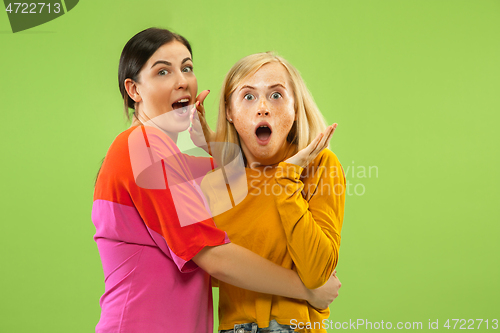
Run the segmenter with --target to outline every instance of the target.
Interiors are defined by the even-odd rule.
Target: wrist
[[[285,161],[279,163],[276,174],[275,174],[277,178],[299,179],[304,169],[302,166],[291,163]]]
[[[310,303],[314,301],[314,294],[313,290],[309,289],[304,286],[305,292],[304,297],[305,295],[304,300]]]

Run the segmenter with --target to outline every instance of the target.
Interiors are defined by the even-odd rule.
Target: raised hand
[[[215,141],[215,133],[210,128],[206,120],[205,115],[205,111],[203,103],[210,91],[209,90],[205,90],[198,95],[196,99],[195,106],[191,112],[190,121],[191,119],[191,125],[188,131],[190,134],[191,139],[196,146],[201,147],[205,149],[207,147],[207,143]]]
[[[301,150],[296,154],[284,161],[284,162],[292,164],[298,165],[304,168],[312,161],[314,160],[323,149],[327,147],[330,140],[337,126],[337,123],[334,123],[326,128],[324,132],[320,133],[308,146]]]

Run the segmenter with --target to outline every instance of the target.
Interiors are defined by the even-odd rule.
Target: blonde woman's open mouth
[[[261,122],[256,126],[255,131],[256,139],[258,144],[261,145],[267,145],[270,141],[272,134],[272,129],[269,123],[265,122]]]

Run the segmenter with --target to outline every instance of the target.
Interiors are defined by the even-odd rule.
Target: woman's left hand
[[[215,141],[215,132],[211,130],[206,120],[205,115],[205,110],[203,104],[204,99],[206,98],[210,91],[209,90],[205,90],[198,95],[196,99],[195,106],[191,112],[190,121],[191,119],[191,125],[188,130],[190,134],[191,139],[196,146],[203,148],[207,146],[207,143]]]
[[[325,131],[319,134],[308,146],[301,150],[296,154],[284,161],[284,162],[297,165],[302,167],[306,167],[311,161],[313,161],[322,150],[327,147],[330,140],[337,126],[337,123],[336,123],[327,127]]]
[[[307,300],[310,305],[317,309],[325,309],[337,298],[339,294],[339,289],[343,286],[336,275],[336,269],[333,274],[327,282],[322,286],[316,289],[310,290],[308,291],[312,296]]]

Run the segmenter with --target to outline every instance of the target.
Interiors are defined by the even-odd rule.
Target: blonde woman
[[[326,148],[337,124],[328,127],[298,71],[284,59],[269,52],[250,55],[237,62],[227,74],[222,87],[216,141],[238,144],[243,153],[249,193],[231,209],[214,217],[214,221],[218,228],[225,230],[232,241],[283,267],[296,270],[307,288],[316,288],[324,284],[334,274],[338,259],[345,198],[345,179],[342,168],[335,154]],[[247,290],[219,281],[219,331],[225,332],[326,332],[323,322],[329,315],[329,309],[316,309],[304,301]],[[225,165],[235,154],[227,144],[221,154],[219,165]],[[217,184],[207,177],[201,185],[207,193],[217,191]],[[208,196],[211,207],[218,204]],[[249,270],[247,276],[259,273]]]

